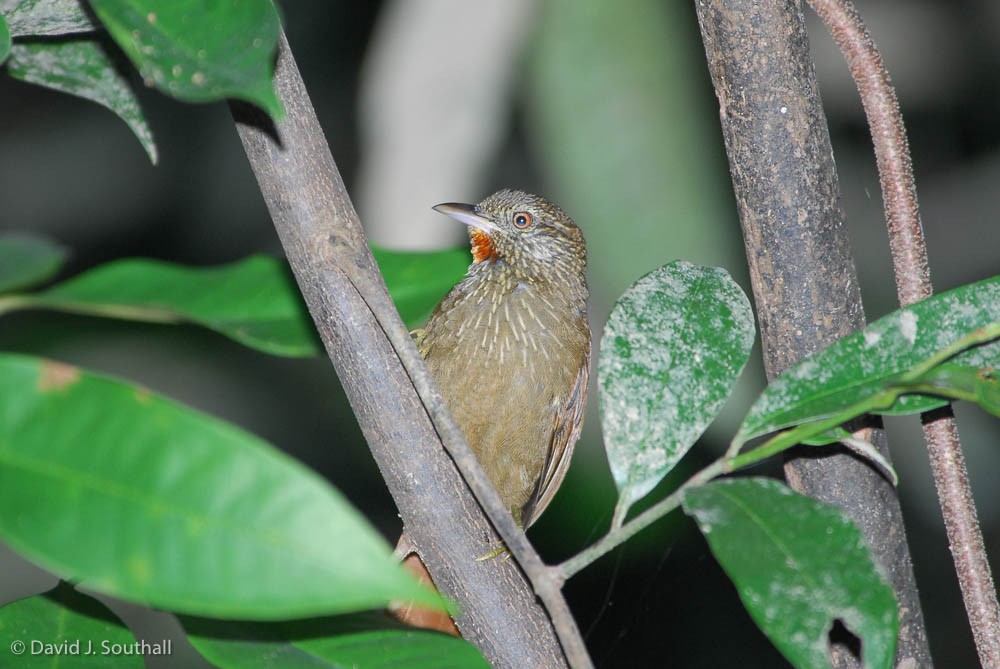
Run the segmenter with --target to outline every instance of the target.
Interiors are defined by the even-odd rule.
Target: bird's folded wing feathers
[[[523,525],[526,529],[537,519],[549,504],[560,486],[568,468],[573,450],[581,432],[586,402],[589,374],[590,342],[588,337],[587,348],[582,361],[579,372],[572,390],[562,408],[555,414],[551,445],[546,463],[534,493],[523,509]]]

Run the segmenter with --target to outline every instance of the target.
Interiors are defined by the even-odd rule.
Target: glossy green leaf
[[[0,0],[0,14],[7,19],[13,37],[36,36],[55,36],[95,31],[95,27],[84,10],[81,0]]]
[[[259,106],[276,119],[283,114],[272,84],[275,56],[280,25],[278,14],[271,0],[229,0],[225,2],[205,2],[201,0],[90,0],[91,5],[112,36],[138,68],[146,83],[178,99],[190,102],[204,102],[232,98],[244,100]]]
[[[54,276],[62,266],[68,255],[68,250],[46,237],[24,233],[0,233],[0,293],[6,292],[42,282]]]
[[[0,14],[0,64],[3,64],[9,55],[12,45],[12,39],[10,29],[2,14]]]
[[[614,305],[605,328],[598,361],[598,382],[601,418],[607,453],[620,498],[619,519],[629,505],[646,494],[665,476],[696,441],[723,406],[749,356],[755,333],[752,313],[746,296],[724,270],[677,261],[659,268],[637,281]]]
[[[41,308],[152,322],[192,322],[215,330],[245,345],[276,355],[305,356],[319,353],[320,347],[310,318],[286,265],[281,261],[263,256],[255,256],[234,264],[209,268],[191,268],[158,261],[135,259],[120,260],[98,267],[37,294],[19,295],[7,308]],[[457,249],[428,253],[399,252],[373,249],[391,295],[405,322],[411,327],[419,326],[452,286],[461,280],[470,260],[468,250]],[[6,269],[0,262],[0,290]],[[4,259],[3,245],[0,241],[0,261]],[[11,250],[11,256],[22,251],[18,247]]]
[[[22,307],[44,308],[151,322],[193,322],[212,329],[245,345],[274,355],[297,356],[317,355],[320,348],[311,320],[285,263],[272,257],[253,256],[237,263],[209,268],[192,268],[154,260],[132,259],[116,261],[98,267],[37,294],[22,296]]]
[[[0,538],[21,554],[63,577],[95,590],[143,604],[203,616],[268,620],[353,611],[384,606],[391,600],[410,599],[440,606],[439,596],[419,586],[391,556],[389,546],[352,506],[322,478],[276,449],[236,427],[138,387],[55,362],[20,355],[0,354]]]
[[[750,409],[733,442],[741,444],[754,437],[801,423],[829,417],[881,391],[898,375],[907,371],[975,330],[1000,319],[1000,275],[936,295],[878,320],[860,331],[839,340],[829,347],[792,366],[770,384]],[[974,368],[1000,367],[1000,341],[969,350],[952,359],[952,363]],[[900,398],[893,406],[881,412],[888,414],[916,413],[944,405],[946,400],[925,396],[909,395]]]
[[[407,326],[413,328],[423,324],[433,309],[454,285],[462,279],[471,261],[469,250],[460,248],[433,252],[408,252],[392,251],[373,247],[372,250],[396,307]]]
[[[887,669],[893,666],[898,630],[897,606],[892,590],[876,567],[857,527],[839,511],[798,494],[776,480],[759,478],[721,480],[688,490],[684,500],[685,513],[695,518],[712,551],[733,582],[749,614],[785,657],[798,669],[828,669],[828,634],[836,619],[862,640],[862,658],[866,669]]]
[[[60,667],[70,667],[74,669],[102,669],[112,667],[134,667],[140,669],[144,666],[142,655],[135,653],[137,640],[130,631],[113,613],[97,600],[73,589],[71,585],[63,583],[49,592],[17,601],[0,608],[0,653],[19,668],[42,669],[56,669]],[[127,648],[133,652],[128,654],[123,651]]]
[[[339,669],[349,667],[369,669],[488,669],[488,665],[478,650],[464,639],[402,625],[379,613],[368,613],[275,624],[250,624],[185,618],[181,620],[192,644],[207,659],[221,669],[252,669],[258,667],[272,669]]]
[[[7,72],[15,78],[93,101],[112,111],[126,123],[140,142],[154,164],[157,160],[157,150],[152,134],[131,84],[121,70],[121,59],[114,54],[106,40],[88,36],[64,40],[18,41],[14,46],[7,64]]]

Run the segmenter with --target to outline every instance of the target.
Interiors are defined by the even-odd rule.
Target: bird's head
[[[586,263],[586,248],[582,232],[562,209],[539,196],[512,189],[503,189],[489,196],[476,205],[453,203],[439,204],[433,208],[469,226],[474,268],[485,263],[510,271],[520,278],[530,280],[582,281]]]

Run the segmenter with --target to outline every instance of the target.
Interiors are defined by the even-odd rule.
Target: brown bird
[[[469,226],[473,261],[464,280],[455,286],[434,311],[418,339],[418,347],[459,426],[499,494],[523,528],[531,525],[548,505],[562,481],[581,428],[586,395],[591,339],[587,317],[586,248],[582,232],[560,208],[538,196],[505,188],[474,206],[450,203],[433,208]]]
[[[542,197],[504,188],[475,205],[447,203],[433,208],[469,226],[473,260],[464,279],[455,286],[435,309],[423,330],[414,331],[416,343],[448,406],[479,461],[518,523],[525,529],[535,521],[551,501],[563,479],[582,426],[592,340],[587,318],[586,249],[582,233],[566,213]],[[411,610],[395,611],[405,621],[421,626],[448,627]],[[408,558],[407,565],[419,574],[423,566]],[[396,551],[411,552],[403,538]]]

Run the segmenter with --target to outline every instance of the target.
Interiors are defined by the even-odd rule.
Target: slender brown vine
[[[846,59],[858,89],[869,124],[877,163],[900,306],[906,306],[932,295],[926,247],[919,212],[911,158],[898,102],[880,54],[851,0],[808,0],[810,4],[826,25]],[[1000,609],[971,492],[956,424],[950,408],[923,415],[922,420],[932,469],[955,567],[980,660],[984,667],[1000,667]]]

